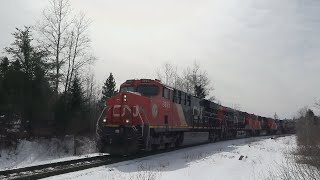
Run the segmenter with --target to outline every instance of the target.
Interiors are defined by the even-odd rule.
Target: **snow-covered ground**
[[[266,179],[279,173],[279,167],[285,165],[288,161],[288,156],[292,150],[296,147],[295,136],[288,136],[275,139],[268,137],[264,137],[243,139],[226,141],[184,149],[164,154],[157,155],[130,161],[128,161],[72,173],[46,178],[55,180],[70,179],[104,179],[108,180],[127,179],[133,180],[138,179],[146,179],[150,180],[155,179],[171,180],[182,179],[199,179],[203,180],[224,179],[240,180],[257,179]],[[238,159],[243,156],[242,160]]]
[[[82,155],[73,156],[74,151],[73,150],[74,145],[74,141],[72,136],[68,137],[68,136],[62,139],[53,138],[49,139],[36,139],[31,141],[25,140],[21,140],[18,144],[16,149],[4,149],[0,150],[0,170],[10,169],[36,165],[56,162],[74,159],[96,156],[101,154],[95,153],[95,145],[94,140],[86,137],[79,138],[77,142],[81,141],[79,147],[77,150],[77,154],[81,154]]]

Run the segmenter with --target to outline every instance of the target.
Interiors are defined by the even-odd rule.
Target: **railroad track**
[[[149,156],[168,152],[173,151],[184,148],[201,145],[207,143],[198,144],[176,148],[159,150],[158,151],[144,152],[128,156],[114,156],[106,155],[79,159],[59,162],[47,164],[33,166],[16,169],[12,169],[8,170],[0,171],[0,179],[12,180],[37,179],[49,177],[72,172],[79,171],[86,169],[107,165],[119,162],[131,160],[135,159]]]
[[[57,175],[68,173],[82,170],[96,167],[115,163],[149,156],[168,152],[190,147],[196,146],[200,145],[208,143],[200,143],[192,145],[184,146],[176,148],[172,148],[154,151],[138,153],[133,155],[127,156],[115,156],[105,155],[79,159],[59,162],[47,164],[33,166],[16,169],[12,169],[8,170],[0,171],[0,179],[12,180],[33,179],[37,179],[44,178]]]
[[[53,163],[33,166],[16,169],[12,169],[8,170],[0,171],[0,179],[5,179],[9,180],[16,179],[14,180],[27,179],[38,179],[68,173],[78,171],[95,167],[106,165],[129,160],[140,158],[153,155],[165,153],[185,148],[208,144],[207,142],[205,143],[201,143],[174,148],[155,151],[139,153],[134,155],[128,156],[115,156],[105,155],[86,158],[72,160]],[[285,136],[287,135],[278,135],[274,136],[265,136],[265,138],[276,138]]]
[[[99,156],[79,159],[59,162],[47,164],[33,166],[16,169],[12,169],[8,170],[0,171],[0,179],[37,179],[66,173],[71,172],[82,170],[107,164],[115,163],[119,161],[122,157],[116,158],[112,158],[108,155],[101,155],[103,156]]]

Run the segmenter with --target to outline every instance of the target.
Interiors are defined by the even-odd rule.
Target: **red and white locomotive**
[[[120,92],[107,100],[106,105],[104,118],[98,121],[97,126],[97,131],[98,147],[101,152],[107,152],[111,154],[131,154],[141,150],[148,151],[154,149],[159,149],[186,144],[199,143],[209,141],[214,141],[232,138],[276,133],[277,129],[277,123],[272,119],[250,114],[219,105],[206,99],[200,99],[191,95],[163,84],[159,80],[143,79],[138,80],[128,80],[120,86]]]

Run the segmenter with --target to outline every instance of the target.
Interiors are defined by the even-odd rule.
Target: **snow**
[[[67,136],[61,139],[56,138],[46,139],[25,140],[21,140],[18,144],[16,149],[4,149],[0,150],[0,170],[18,168],[30,166],[50,163],[82,158],[87,157],[91,157],[101,155],[101,154],[95,153],[95,145],[94,140],[87,137],[83,137],[79,138],[81,144],[77,152],[82,155],[73,156],[73,149],[74,145],[72,136]]]
[[[186,179],[199,179],[203,180],[208,179],[237,179],[241,180],[256,179],[266,179],[279,172],[279,165],[285,165],[288,159],[287,157],[296,146],[295,141],[295,136],[287,136],[274,139],[267,137],[250,138],[226,141],[189,148],[167,153],[143,158],[114,164],[56,176],[47,178],[56,180],[73,179],[105,179],[109,180],[132,179],[161,179],[165,180]],[[240,156],[243,156],[242,160],[239,160]]]

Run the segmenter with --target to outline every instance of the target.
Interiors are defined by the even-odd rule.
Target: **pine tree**
[[[80,80],[78,76],[79,75],[75,75],[72,85],[70,89],[71,99],[70,105],[73,113],[75,113],[79,111],[83,110],[84,104],[85,103],[84,98],[83,91],[81,85]]]
[[[5,86],[4,88],[5,84],[5,78],[7,78],[7,74],[9,69],[9,61],[7,57],[5,57],[1,59],[0,66],[0,114],[3,107],[7,104],[6,101],[6,97]]]
[[[79,132],[80,130],[84,129],[86,125],[86,124],[82,121],[86,119],[83,116],[85,109],[85,101],[80,79],[78,75],[76,74],[71,84],[69,91],[63,93],[58,100],[56,104],[55,115],[57,123],[58,132],[61,134],[71,134],[69,133],[75,134]]]
[[[109,76],[105,82],[103,87],[102,88],[102,94],[101,103],[104,104],[106,100],[112,96],[117,93],[116,87],[116,83],[114,78],[112,74],[111,72]]]
[[[9,69],[9,61],[7,57],[3,57],[1,60],[0,65],[0,79],[3,79],[6,75]]]
[[[46,74],[48,71],[48,67],[46,62],[46,58],[48,54],[46,50],[37,47],[32,44],[32,34],[29,26],[24,29],[16,29],[17,31],[13,33],[15,40],[9,47],[5,48],[6,53],[10,54],[13,58],[10,62],[7,58],[2,61],[1,69],[5,68],[8,61],[9,61],[9,67],[5,75],[3,85],[6,93],[7,103],[11,105],[6,107],[5,106],[6,112],[15,116],[19,116],[22,121],[22,124],[27,130],[31,130],[40,124],[46,124],[42,122],[48,119],[44,112],[48,112],[49,110],[47,105],[50,97],[50,89]]]

